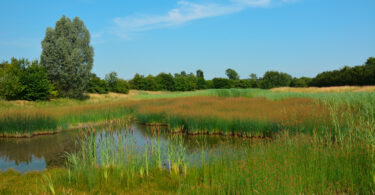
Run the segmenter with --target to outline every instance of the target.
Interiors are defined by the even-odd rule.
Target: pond
[[[48,168],[65,166],[67,153],[72,153],[77,151],[79,147],[78,145],[83,133],[86,130],[70,130],[51,135],[36,136],[31,138],[0,138],[0,170],[4,171],[8,169],[13,169],[22,173],[29,171],[40,171]],[[182,142],[189,156],[187,157],[192,159],[201,154],[202,148],[203,146],[205,150],[220,150],[221,146],[235,145],[240,142],[244,142],[246,139],[232,137],[212,136],[201,136],[181,135]],[[133,123],[129,127],[116,129],[117,132],[126,132],[130,134],[139,151],[143,151],[145,143],[151,140],[156,140],[162,144],[164,149],[167,148],[170,143],[171,139],[168,139],[168,134],[162,133],[165,129],[160,129],[156,132],[150,127]],[[107,131],[107,127],[97,128],[95,135],[97,137],[103,136]]]

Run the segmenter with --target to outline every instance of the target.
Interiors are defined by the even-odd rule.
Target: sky
[[[0,61],[8,60],[12,57],[21,58],[40,59],[41,45],[47,27],[54,27],[56,22],[64,15],[71,18],[78,16],[85,24],[91,34],[91,44],[95,50],[93,72],[102,78],[108,73],[114,71],[122,78],[131,79],[135,73],[156,75],[161,72],[172,73],[184,71],[193,73],[198,69],[203,70],[206,78],[225,77],[225,69],[231,68],[237,71],[241,78],[248,78],[251,73],[261,76],[268,70],[287,72],[295,77],[307,76],[312,77],[321,72],[341,68],[346,65],[352,66],[363,64],[369,56],[375,56],[375,0],[199,0],[118,0],[114,1],[86,0],[35,0],[31,1],[11,0],[0,0],[1,6],[0,19]]]

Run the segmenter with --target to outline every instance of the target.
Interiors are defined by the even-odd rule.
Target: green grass
[[[134,105],[115,104],[107,107],[80,109],[65,115],[36,114],[31,117],[16,116],[0,117],[0,131],[12,129],[16,134],[21,128],[28,132],[39,128],[53,129],[57,126],[86,122],[111,120],[134,114],[141,123],[168,123],[170,130],[191,133],[206,132],[210,133],[221,132],[225,134],[243,133],[249,136],[272,136],[272,139],[243,139],[236,144],[230,143],[220,145],[219,148],[206,149],[204,140],[197,140],[197,145],[202,146],[193,163],[188,157],[189,153],[180,134],[168,137],[170,144],[166,148],[156,140],[148,140],[144,149],[138,151],[134,138],[127,132],[103,132],[99,137],[89,132],[80,140],[81,146],[77,153],[68,154],[67,168],[20,175],[11,171],[0,173],[0,182],[7,185],[0,185],[0,192],[5,193],[15,192],[22,193],[32,192],[33,194],[44,193],[91,193],[122,194],[126,193],[189,194],[355,194],[373,194],[375,185],[375,92],[325,93],[307,93],[273,92],[265,90],[243,89],[231,89],[229,90],[207,90],[195,92],[179,92],[159,95],[141,94],[135,98],[141,99],[182,97],[190,96],[247,97],[263,97],[276,101],[287,98],[296,97],[311,98],[329,108],[328,123],[322,123],[313,119],[298,125],[290,126],[259,120],[225,120],[214,117],[206,118],[194,118],[175,115],[138,113]],[[49,105],[44,108],[54,108]]]
[[[65,113],[58,113],[62,111],[58,109],[54,110],[53,109],[46,111],[45,110],[28,112],[21,110],[11,112],[0,117],[0,135],[7,136],[30,136],[35,133],[49,133],[72,128],[81,128],[81,125],[88,124],[93,125],[96,123],[106,123],[120,119],[128,122],[131,118],[132,110],[126,107],[119,107],[115,108],[107,107],[84,109],[72,109]]]
[[[80,193],[123,193],[194,194],[336,194],[369,194],[374,193],[373,170],[374,157],[364,143],[353,143],[349,145],[341,145],[330,143],[323,143],[311,137],[302,134],[293,136],[283,132],[273,140],[244,140],[235,144],[222,144],[215,150],[207,150],[204,139],[196,142],[197,145],[201,146],[200,153],[193,163],[187,159],[187,150],[180,136],[169,137],[170,144],[167,148],[161,149],[161,143],[149,140],[146,144],[146,148],[140,151],[135,148],[135,139],[129,134],[116,132],[108,133],[103,133],[96,138],[92,134],[88,134],[81,140],[82,144],[78,153],[69,154],[68,168],[61,170],[46,170],[33,176],[39,180],[28,183],[21,192],[37,192],[51,193],[52,189],[58,194],[68,191],[75,194]],[[19,190],[19,183],[29,178],[28,174],[22,175],[7,173],[0,173],[0,177],[9,185],[0,186],[0,191],[7,192]],[[17,181],[13,184],[8,181],[13,177]],[[159,159],[166,159],[167,167],[163,161]]]

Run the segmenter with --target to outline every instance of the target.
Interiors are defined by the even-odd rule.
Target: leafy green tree
[[[105,75],[105,80],[108,84],[110,90],[112,91],[112,90],[115,86],[118,80],[118,77],[116,72],[112,72]]]
[[[292,87],[307,87],[308,85],[304,79],[300,78],[293,78],[290,85]]]
[[[199,70],[196,71],[197,83],[197,89],[205,89],[207,88],[207,84],[205,80],[203,71],[199,69]]]
[[[11,100],[20,99],[21,94],[23,91],[25,87],[21,82],[20,80],[21,72],[21,65],[16,58],[12,58],[11,63],[5,62],[4,61],[1,65],[0,74],[0,96],[8,100]]]
[[[128,82],[122,79],[118,79],[115,84],[113,88],[112,89],[113,92],[119,93],[128,94],[129,90],[129,86]]]
[[[215,87],[214,88],[213,80],[207,80],[206,83],[207,89],[214,89]]]
[[[193,91],[197,89],[198,87],[198,80],[196,76],[192,73],[191,73],[186,76],[187,82],[186,92],[187,91]]]
[[[161,73],[157,75],[155,79],[157,83],[161,90],[175,91],[175,84],[173,76],[171,74]]]
[[[31,63],[26,59],[18,59],[12,58],[11,63],[5,62],[0,65],[0,96],[8,100],[24,99],[25,100],[47,100],[51,97],[52,87],[49,81],[47,75],[43,66],[39,65],[38,61],[36,60]]]
[[[371,57],[370,56],[364,65],[356,66],[352,67],[346,66],[338,70],[328,71],[320,73],[314,78],[312,80],[310,84],[312,86],[316,86],[320,87],[327,86],[333,86],[354,85],[358,85],[362,86],[365,85],[375,85],[375,58]]]
[[[187,91],[188,89],[188,82],[187,78],[182,76],[179,76],[174,79],[175,85],[175,90],[178,91]]]
[[[155,77],[151,76],[153,75],[148,75],[148,76],[144,78],[144,90],[155,91],[159,89],[159,88],[155,80]]]
[[[215,78],[212,80],[213,86],[214,88],[219,89],[227,88],[231,88],[233,87],[232,85],[232,81],[230,79],[220,78]]]
[[[267,71],[264,75],[262,79],[262,88],[267,89],[278,87],[289,86],[292,80],[292,78],[289,74],[275,71]]]
[[[250,75],[249,84],[250,86],[248,87],[255,88],[259,88],[259,84],[257,75],[255,73],[251,73]]]
[[[129,88],[130,88],[129,84],[126,80],[122,79],[119,79],[116,72],[111,72],[105,76],[105,80],[108,84],[109,88],[109,91],[118,93],[122,93],[126,94],[129,92]]]
[[[204,72],[202,70],[198,69],[196,72],[196,77],[199,78],[204,78]]]
[[[52,90],[52,86],[48,80],[48,76],[43,66],[39,65],[38,61],[34,61],[31,65],[26,68],[25,68],[20,77],[20,81],[24,87],[21,98],[27,100],[35,101],[36,100],[47,100],[50,98]]]
[[[96,76],[96,74],[92,73],[91,76],[89,83],[88,82],[87,92],[91,93],[106,94],[109,92],[109,86],[107,82],[108,81],[103,80]]]
[[[234,70],[229,68],[229,69],[226,70],[226,74],[229,79],[232,80],[238,80],[239,78],[239,77],[238,73]]]
[[[47,28],[44,40],[42,42],[41,64],[45,67],[49,79],[58,91],[61,96],[64,97],[78,98],[83,96],[90,78],[90,74],[93,64],[93,59],[94,53],[93,48],[90,44],[90,35],[82,20],[77,17],[71,20],[63,15],[56,23],[55,28]]]
[[[146,86],[146,81],[143,75],[141,75],[137,73],[129,82],[130,83],[130,87],[133,89],[142,90],[147,90],[145,84]]]
[[[243,80],[234,80],[233,83],[234,87],[237,88],[250,88],[250,81],[245,79],[241,79]]]

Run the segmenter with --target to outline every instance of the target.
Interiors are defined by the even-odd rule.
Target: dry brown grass
[[[169,92],[159,91],[148,91],[134,90],[130,90],[128,94],[124,94],[116,93],[111,92],[107,94],[88,94],[90,98],[89,99],[88,101],[91,102],[97,102],[108,101],[112,101],[123,100],[128,99],[141,94],[146,94],[155,95],[168,93]]]
[[[310,93],[329,92],[371,92],[375,91],[375,86],[341,86],[337,87],[315,87],[301,88],[285,87],[275,88],[271,89],[271,91],[276,92],[297,92]]]
[[[185,117],[200,118],[217,117],[221,119],[232,120],[245,119],[280,122],[290,125],[295,124],[299,124],[309,119],[316,118],[320,118],[320,120],[324,120],[327,116],[329,112],[324,106],[310,99],[304,98],[294,98],[275,101],[262,98],[230,98],[208,97],[187,97],[185,98],[164,99],[152,100],[148,100],[138,103],[136,112],[141,114],[154,113],[152,114],[164,113]]]

